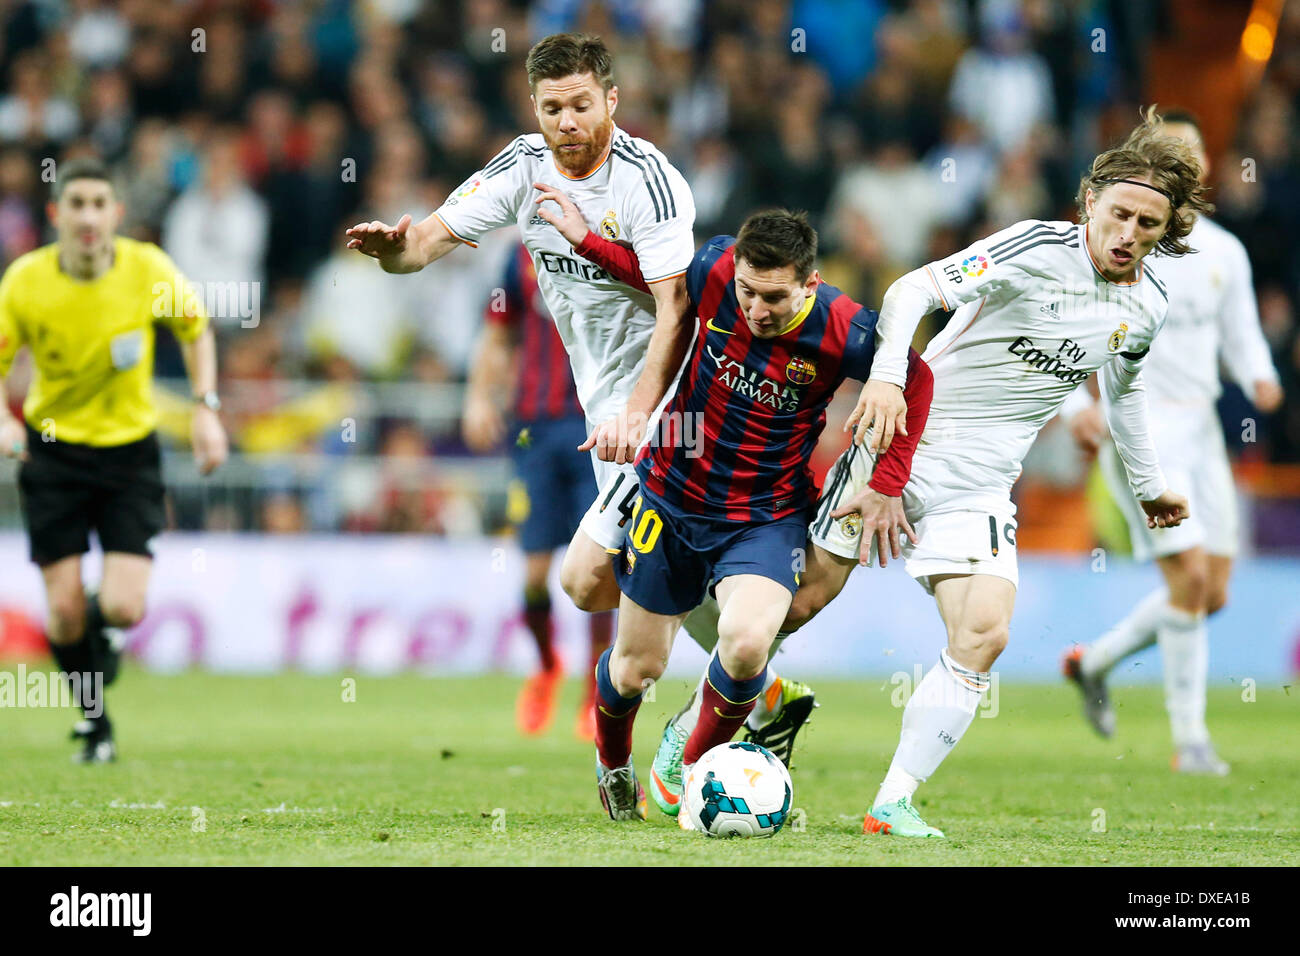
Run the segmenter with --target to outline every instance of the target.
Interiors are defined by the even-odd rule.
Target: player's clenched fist
[[[1140,501],[1141,506],[1146,514],[1148,527],[1153,529],[1176,526],[1189,517],[1189,504],[1187,498],[1174,492],[1167,490],[1156,499],[1149,501]]]
[[[361,223],[347,230],[346,235],[350,238],[347,247],[377,259],[385,270],[391,272],[410,271],[404,268],[410,245],[408,233],[412,220],[410,215],[404,215],[394,227],[379,221]]]
[[[888,555],[898,560],[902,555],[902,537],[906,536],[915,546],[919,540],[904,512],[901,497],[889,497],[867,487],[830,514],[832,518],[837,519],[856,513],[862,517],[862,527],[859,563],[865,566],[869,564],[873,541],[881,568],[887,566]]]
[[[906,421],[907,408],[902,389],[890,383],[872,379],[866,382],[860,394],[856,407],[847,420],[843,430],[850,431],[861,422],[864,427],[856,430],[853,441],[860,447],[866,439],[865,432],[870,431],[869,448],[873,455],[884,454],[890,446],[896,432],[907,436]]]

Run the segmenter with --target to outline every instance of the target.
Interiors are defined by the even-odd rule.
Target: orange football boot
[[[543,734],[553,721],[558,688],[563,675],[563,669],[558,665],[548,670],[541,670],[528,679],[522,687],[516,702],[516,722],[521,733],[530,736]]]

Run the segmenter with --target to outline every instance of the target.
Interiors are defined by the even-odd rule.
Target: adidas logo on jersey
[[[549,223],[539,215],[534,214],[528,223],[529,226],[542,225],[549,225]]]
[[[1040,311],[1048,317],[1059,321],[1061,317],[1058,304],[1053,302],[1041,307]]]

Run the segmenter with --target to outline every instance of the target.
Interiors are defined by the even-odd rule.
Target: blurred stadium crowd
[[[0,101],[0,252],[5,263],[50,238],[42,160],[95,152],[115,165],[127,207],[124,233],[159,242],[193,281],[255,283],[261,299],[257,322],[218,318],[222,381],[235,449],[274,456],[249,465],[244,494],[176,501],[181,526],[475,533],[482,529],[485,489],[481,473],[452,488],[436,479],[465,455],[456,427],[459,392],[488,299],[513,238],[459,251],[415,276],[393,277],[343,246],[343,228],[364,219],[422,218],[515,134],[535,130],[522,63],[530,44],[547,33],[579,29],[602,34],[614,51],[620,127],[657,143],[687,176],[696,197],[698,238],[735,230],[748,211],[773,202],[808,210],[823,235],[823,275],[865,303],[876,303],[893,277],[1024,217],[1071,218],[1079,174],[1097,150],[1133,125],[1147,89],[1147,53],[1166,17],[1162,0],[562,0],[206,2],[163,0],[11,0],[0,3],[5,86]],[[1294,315],[1300,288],[1300,158],[1295,130],[1300,97],[1300,3],[1288,5],[1267,74],[1245,110],[1229,153],[1216,157],[1218,220],[1244,240],[1253,260],[1261,314],[1289,400],[1248,451],[1277,462],[1300,462],[1300,341]],[[180,376],[180,358],[160,345],[160,375]],[[289,451],[316,462],[309,477],[282,462]],[[345,461],[367,458],[375,465],[340,480]],[[1242,157],[1256,161],[1254,182],[1239,176]],[[1104,55],[1093,55],[1097,27],[1109,38]],[[1240,396],[1228,396],[1225,415],[1241,417]]]

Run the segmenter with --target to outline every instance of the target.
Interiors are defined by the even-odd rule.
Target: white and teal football
[[[762,746],[748,742],[733,742],[712,748],[697,761],[683,781],[683,807],[697,831],[712,837],[770,837],[780,830],[788,818],[792,805],[792,782],[788,771],[778,758]]]

